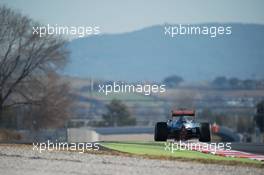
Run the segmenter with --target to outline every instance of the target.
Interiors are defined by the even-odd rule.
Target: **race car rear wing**
[[[193,110],[172,110],[172,116],[195,116],[195,111]]]

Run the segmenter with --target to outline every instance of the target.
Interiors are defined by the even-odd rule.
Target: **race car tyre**
[[[154,136],[154,140],[157,141],[166,141],[168,136],[168,132],[167,123],[165,122],[160,122],[156,123]]]
[[[200,129],[200,134],[199,141],[202,142],[210,142],[211,140],[210,124],[208,123],[200,123],[200,127],[199,131]]]

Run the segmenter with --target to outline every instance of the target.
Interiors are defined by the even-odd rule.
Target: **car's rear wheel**
[[[200,130],[199,128],[200,134],[199,141],[202,142],[210,142],[211,140],[210,124],[208,123],[200,123]]]
[[[154,140],[157,141],[166,141],[168,136],[168,130],[167,123],[165,122],[160,122],[156,123],[154,136]]]

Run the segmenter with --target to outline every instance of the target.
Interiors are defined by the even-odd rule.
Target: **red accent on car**
[[[218,133],[220,129],[220,126],[215,123],[212,125],[212,129],[213,133]]]
[[[195,116],[195,111],[193,110],[172,110],[172,116]]]

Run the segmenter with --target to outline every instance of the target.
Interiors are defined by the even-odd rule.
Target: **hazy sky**
[[[72,26],[85,26],[96,25],[100,26],[103,33],[117,33],[130,31],[157,24],[172,23],[192,23],[215,22],[231,22],[254,23],[264,24],[264,0],[180,0],[182,1],[174,0],[97,0],[0,0],[0,4],[5,4],[10,7],[16,9],[32,18],[45,24],[53,24]]]

